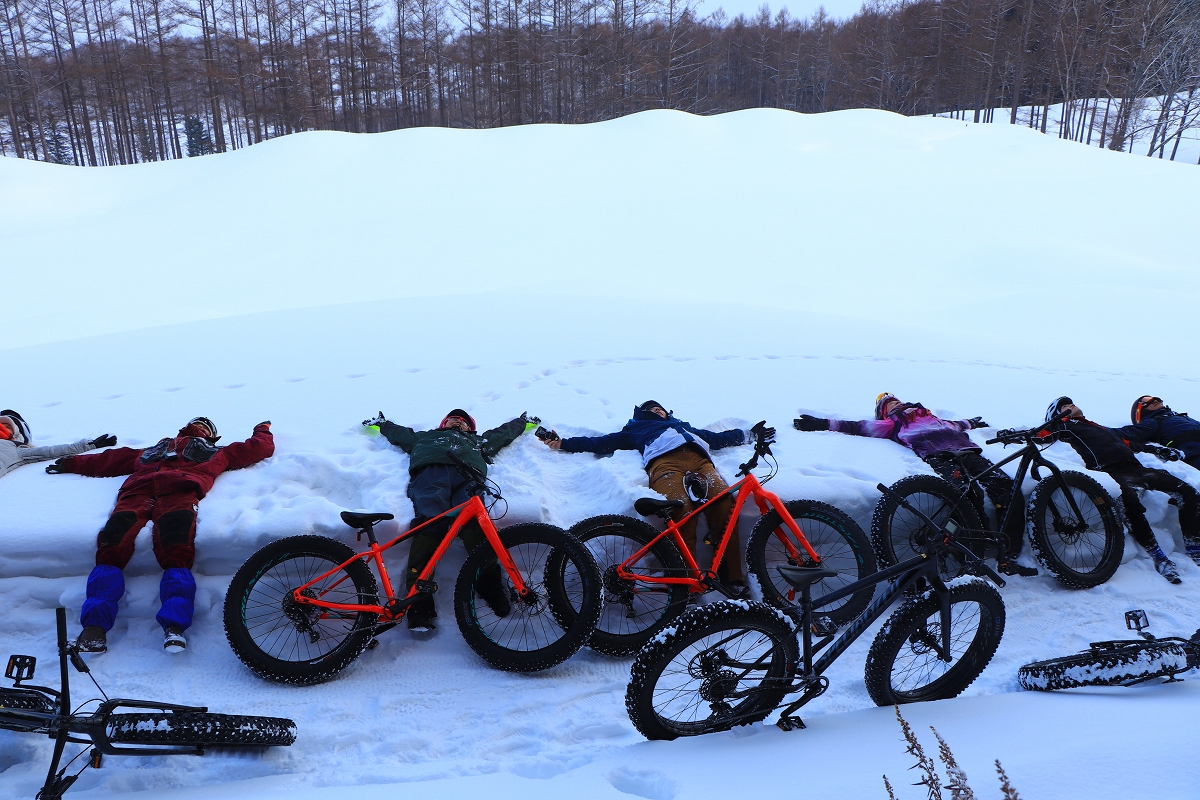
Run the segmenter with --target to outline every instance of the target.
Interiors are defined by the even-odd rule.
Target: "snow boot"
[[[1011,560],[998,564],[998,570],[1001,574],[1010,576],[1031,577],[1037,576],[1039,572],[1038,568],[1024,566],[1019,564],[1014,560]]]
[[[511,602],[503,585],[502,570],[498,568],[483,573],[478,576],[475,583],[475,589],[478,595],[491,609],[498,618],[506,618],[511,612]]]
[[[183,652],[186,648],[186,640],[183,633],[184,629],[177,625],[168,625],[164,630],[165,635],[164,644],[164,650],[168,653],[175,654]]]
[[[1169,558],[1167,558],[1160,548],[1156,548],[1152,554],[1156,571],[1166,579],[1171,584],[1180,584],[1181,580],[1178,574],[1176,566]]]
[[[93,625],[91,626],[85,626],[76,641],[76,646],[80,652],[93,653],[105,653],[107,649],[106,632],[102,627]]]
[[[436,629],[435,620],[437,613],[433,597],[427,595],[411,605],[408,609],[405,616],[409,630],[418,633],[428,633]]]
[[[751,594],[750,589],[743,581],[735,581],[726,584],[726,588],[732,593],[731,599],[740,600],[751,600]]]
[[[1188,556],[1198,565],[1200,565],[1200,540],[1185,540],[1185,550]]]

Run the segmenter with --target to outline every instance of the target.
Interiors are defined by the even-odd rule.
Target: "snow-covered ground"
[[[0,159],[0,229],[9,301],[0,322],[4,378],[0,404],[24,413],[40,445],[113,431],[127,445],[148,446],[196,414],[213,417],[227,441],[244,438],[259,419],[273,420],[278,452],[265,464],[223,476],[200,508],[197,618],[184,656],[164,655],[156,622],[158,569],[143,536],[109,653],[91,660],[109,694],[205,704],[215,711],[288,715],[299,723],[298,743],[257,756],[113,760],[82,777],[74,797],[143,792],[149,797],[373,797],[382,793],[677,798],[761,790],[820,797],[882,798],[881,773],[916,797],[892,710],[873,708],[861,679],[868,634],[831,669],[832,689],[803,713],[810,728],[788,734],[764,725],[690,741],[645,743],[629,724],[622,704],[629,663],[585,651],[543,675],[508,675],[489,669],[464,645],[444,596],[440,630],[427,642],[396,629],[334,682],[311,688],[280,687],[252,677],[225,644],[219,609],[232,572],[253,550],[280,536],[316,531],[354,544],[340,509],[388,510],[407,522],[407,457],[356,424],[377,411],[424,428],[460,404],[488,428],[527,410],[566,435],[618,430],[634,404],[653,396],[696,425],[733,428],[765,418],[780,429],[778,494],[831,501],[868,526],[877,484],[929,468],[894,443],[790,430],[798,412],[864,418],[884,389],[953,417],[981,415],[996,427],[1035,424],[1052,398],[1068,393],[1098,422],[1123,425],[1134,397],[1154,392],[1179,410],[1200,410],[1192,308],[1199,284],[1191,230],[1200,174],[1170,164],[1076,146],[1025,129],[856,111],[811,117],[761,110],[708,118],[656,111],[593,126],[297,135],[218,157],[92,171]],[[1067,591],[1048,577],[1012,579],[1004,590],[1008,625],[996,659],[961,699],[904,708],[920,735],[932,723],[948,740],[980,796],[997,796],[991,762],[998,757],[1023,797],[1196,797],[1200,773],[1193,751],[1200,691],[1194,683],[1031,696],[1017,689],[1017,666],[1123,635],[1122,612],[1144,607],[1156,633],[1188,635],[1200,625],[1200,570],[1184,558],[1174,508],[1150,494],[1147,514],[1167,547],[1178,552],[1183,585],[1169,587],[1131,540],[1115,578],[1090,592]],[[74,630],[98,531],[121,480],[49,475],[27,466],[0,480],[0,652],[34,653],[53,681],[53,607],[68,606]],[[649,490],[636,453],[604,459],[554,453],[528,435],[502,453],[491,472],[510,504],[504,524],[538,519],[565,526],[596,513],[626,513]],[[0,731],[0,796],[32,796],[43,779],[50,742]],[[720,451],[715,462],[729,476],[747,452]],[[438,574],[452,577],[463,555],[456,547]],[[1073,450],[1055,447],[1057,461],[1080,469]],[[1200,486],[1189,466],[1164,467]]]

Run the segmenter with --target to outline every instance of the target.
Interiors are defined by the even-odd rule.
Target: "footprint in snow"
[[[40,406],[42,408],[51,408],[61,404],[65,401],[52,401],[54,402],[47,403]]]
[[[163,392],[170,393],[176,392],[181,390],[186,387],[170,387],[162,390]]]
[[[242,388],[246,385],[240,383],[236,384],[225,385],[223,388],[232,390]]]
[[[605,777],[614,788],[623,793],[654,800],[674,800],[678,790],[678,784],[663,772],[656,770],[642,770],[626,767],[622,767],[608,773]]]
[[[304,381],[307,379],[304,377],[296,377],[292,378],[286,379],[286,383],[287,382],[295,383]]]

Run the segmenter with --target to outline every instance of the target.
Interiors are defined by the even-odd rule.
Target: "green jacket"
[[[519,417],[483,433],[463,432],[453,429],[439,429],[419,431],[387,421],[382,422],[379,427],[382,434],[388,441],[410,455],[410,476],[425,467],[434,464],[455,465],[448,455],[453,452],[465,463],[478,469],[486,475],[488,463],[501,449],[510,444],[525,430],[526,422]]]

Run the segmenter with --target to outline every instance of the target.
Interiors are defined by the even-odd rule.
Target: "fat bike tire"
[[[837,571],[838,577],[826,579],[815,584],[812,593],[814,599],[871,575],[876,571],[876,559],[869,539],[854,520],[832,505],[810,500],[797,500],[785,503],[785,507],[820,558],[823,567]],[[793,606],[796,595],[795,589],[778,575],[777,566],[795,565],[809,560],[806,552],[775,510],[771,510],[756,523],[747,547],[747,559],[750,570],[757,580],[765,603],[781,608]],[[856,618],[869,605],[875,589],[871,585],[836,603],[815,610],[816,614],[829,616],[839,627]],[[784,538],[800,553],[800,562],[790,556]]]
[[[302,606],[291,601],[292,591],[356,556],[355,551],[343,543],[322,536],[308,535],[285,538],[267,545],[250,557],[235,574],[224,602],[224,622],[227,639],[238,658],[257,675],[271,681],[296,685],[312,685],[332,679],[358,657],[371,641],[378,615],[366,612],[338,612],[311,606]],[[363,559],[356,559],[311,588],[314,595],[333,602],[366,605],[379,603],[375,577]]]
[[[522,600],[486,540],[472,550],[456,580],[454,604],[457,623],[467,644],[491,666],[505,671],[534,672],[548,669],[572,657],[592,635],[601,610],[600,579],[592,553],[563,529],[540,522],[514,525],[499,531],[499,536],[531,593]],[[475,590],[480,573],[493,569],[501,569],[501,586],[508,595],[512,610],[500,618]]]
[[[635,657],[625,698],[626,710],[634,726],[649,740],[666,740],[726,730],[760,721],[776,708],[789,690],[800,656],[793,622],[782,610],[754,601],[723,601],[700,607],[679,617],[675,624],[651,639]]]
[[[931,532],[928,523],[901,506],[897,499],[888,493],[880,498],[874,512],[871,525],[871,538],[877,560],[882,567],[893,566],[905,560],[926,552],[926,541]],[[930,475],[916,475],[903,478],[889,488],[939,525],[952,518],[963,529],[978,531],[984,529],[979,515],[969,497],[960,497],[963,493],[941,478]],[[971,547],[977,553],[979,548]]]
[[[1000,595],[991,585],[979,580],[971,580],[950,588],[951,622],[950,662],[943,661],[935,650],[941,640],[940,603],[936,592],[930,591],[907,601],[888,618],[874,639],[866,659],[865,682],[871,699],[879,706],[945,699],[957,696],[979,676],[994,656],[1002,637],[1005,624],[1005,609]]]
[[[1044,691],[1093,686],[1129,685],[1185,671],[1190,667],[1186,648],[1180,642],[1124,641],[1096,643],[1088,650],[1074,655],[1036,662],[1020,667],[1018,671],[1018,682],[1025,690]]]
[[[242,747],[288,746],[294,743],[296,736],[296,723],[285,718],[193,712],[174,713],[168,712],[114,714],[109,717],[106,732],[111,742],[125,744]]]
[[[605,655],[620,657],[632,656],[652,637],[686,611],[688,588],[682,584],[662,584],[622,580],[616,574],[615,568],[659,536],[659,532],[642,520],[622,515],[600,515],[576,523],[568,532],[587,548],[595,559],[602,583],[602,608],[596,628],[588,642],[590,648]],[[659,541],[640,559],[631,565],[633,573],[654,577],[683,577],[687,572],[684,562],[671,541],[664,538]],[[565,617],[575,613],[573,608]]]
[[[54,714],[56,704],[43,695],[35,691],[14,688],[12,689],[0,689],[0,728],[20,732],[38,732],[48,730],[48,724],[40,721],[33,721],[22,719],[19,712],[30,711],[46,714]],[[18,712],[9,716],[7,711]]]
[[[1037,561],[1061,583],[1071,588],[1087,589],[1102,584],[1111,578],[1121,563],[1124,545],[1124,532],[1120,524],[1113,500],[1099,484],[1087,475],[1073,471],[1062,471],[1062,476],[1083,518],[1077,521],[1055,476],[1047,477],[1037,484],[1029,500],[1027,515],[1028,536]]]

